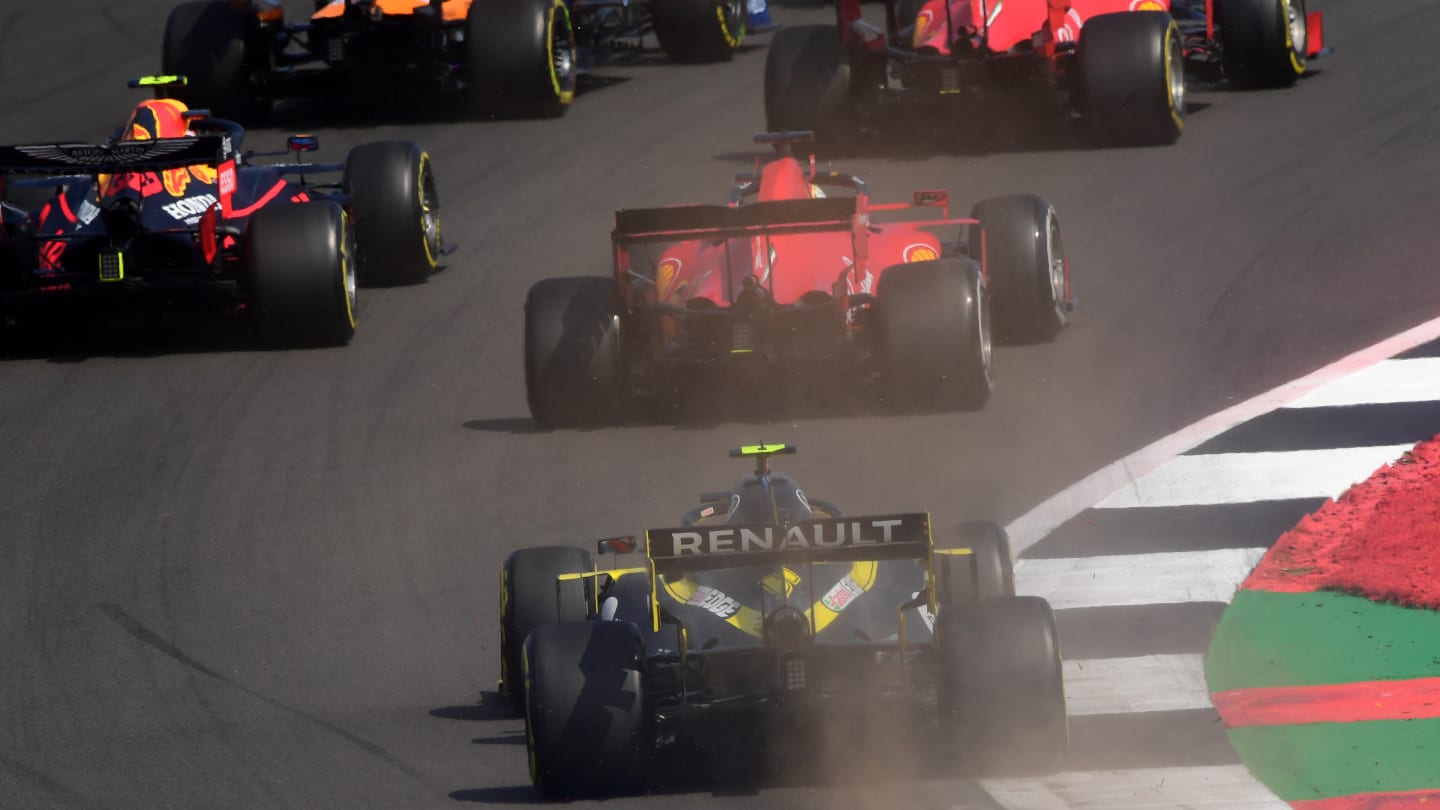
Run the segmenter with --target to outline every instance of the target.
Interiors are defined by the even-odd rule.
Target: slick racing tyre
[[[260,319],[261,333],[272,343],[291,345],[340,345],[349,342],[355,331],[355,242],[348,215],[335,202],[320,201],[294,205],[263,207],[249,218],[244,244],[252,306]]]
[[[1060,652],[1053,612],[1046,601],[1038,597],[1013,597],[947,605],[938,612],[934,630],[941,661],[941,730],[969,774],[992,776],[1050,773],[1061,766],[1068,744],[1068,729]]]
[[[763,87],[767,130],[772,132],[791,131],[812,131],[818,140],[833,140],[842,130],[847,111],[850,71],[838,32],[834,25],[810,25],[781,29],[774,36],[767,53]]]
[[[547,624],[584,621],[589,613],[586,586],[578,582],[560,584],[556,577],[561,574],[592,570],[592,556],[585,550],[568,547],[538,547],[517,550],[508,556],[502,568],[500,588],[501,694],[518,712],[523,713],[523,681],[521,675],[521,651],[526,638],[536,627]]]
[[[955,538],[936,538],[934,563],[937,600],[941,605],[1015,596],[1015,588],[1012,552],[1008,536],[1002,527],[992,521],[970,521],[962,524]]]
[[[563,115],[572,103],[576,87],[578,59],[575,32],[567,6],[562,0],[508,0],[497,3],[472,3],[467,16],[465,48],[465,76],[475,103],[489,114],[507,117],[557,117]]]
[[[1305,0],[1224,0],[1216,3],[1216,11],[1224,72],[1232,84],[1241,87],[1283,87],[1292,85],[1307,70],[1308,34]]]
[[[603,796],[634,792],[642,785],[645,750],[645,684],[642,676],[643,644],[638,630],[632,622],[594,621],[542,626],[530,634],[524,646],[526,739],[533,784],[544,797],[554,799]]]
[[[171,11],[164,30],[161,61],[163,73],[185,76],[187,83],[184,87],[165,88],[166,94],[182,101],[191,107],[210,109],[214,115],[252,124],[265,117],[270,105],[267,101],[257,98],[249,81],[251,66],[256,60],[246,50],[250,21],[246,14],[232,9],[229,3],[206,0],[195,0],[178,5]]]
[[[620,330],[621,324],[616,308],[618,289],[614,279],[602,277],[544,279],[531,287],[526,299],[524,352],[526,391],[532,417],[545,428],[572,427],[612,423],[622,418],[626,392]]]
[[[883,396],[892,404],[909,409],[976,409],[989,399],[992,388],[992,372],[989,294],[978,264],[965,258],[936,260],[897,265],[883,271],[876,289],[876,316]]]
[[[982,243],[994,311],[996,336],[1008,343],[1044,342],[1055,338],[1068,323],[1072,300],[1068,264],[1064,252],[1057,214],[1049,203],[1036,195],[1013,195],[980,201],[972,208],[971,217],[981,224],[969,226],[967,240],[971,257],[979,261]]]
[[[432,166],[428,154],[412,142],[391,141],[361,145],[351,150],[345,163],[342,186],[350,196],[350,207],[356,233],[358,278],[364,283],[382,285],[416,284],[427,280],[437,266],[441,247],[439,200]]]
[[[1185,82],[1182,41],[1175,21],[1167,11],[1103,13],[1087,20],[1082,28],[1078,50],[1080,110],[1083,124],[1091,140],[1098,146],[1136,146],[1170,144],[1177,140],[1184,126],[1185,104]]]
[[[747,15],[745,0],[649,0],[654,31],[660,47],[671,60],[680,63],[702,63],[728,61],[743,40]]]

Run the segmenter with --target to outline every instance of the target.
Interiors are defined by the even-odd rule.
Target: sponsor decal
[[[34,159],[78,166],[95,166],[109,163],[128,164],[155,160],[185,149],[189,144],[181,138],[172,140],[126,141],[107,146],[78,144],[24,145],[13,147],[18,151]]]
[[[87,199],[82,201],[76,213],[77,218],[83,225],[89,225],[99,213],[100,209]]]
[[[837,613],[844,610],[855,598],[865,593],[864,589],[848,574],[838,582],[822,597],[821,602],[825,607]]]
[[[232,196],[236,188],[236,169],[234,160],[228,160],[218,166],[217,173],[217,178],[219,199],[221,204],[222,214],[227,214],[233,206]]]
[[[903,252],[903,259],[905,263],[911,263],[927,261],[931,261],[939,258],[938,252],[930,245],[922,243],[908,245]]]
[[[217,203],[217,198],[210,194],[202,194],[161,206],[163,210],[173,218],[191,225],[196,224],[204,213]]]
[[[740,606],[738,601],[718,590],[707,586],[699,586],[686,602],[686,604],[702,608],[721,618],[728,618],[739,612]]]
[[[657,558],[683,558],[740,553],[779,552],[794,550],[818,550],[862,546],[881,546],[899,542],[918,543],[925,533],[923,515],[898,515],[882,517],[833,519],[808,521],[785,527],[756,525],[658,530],[648,532],[650,554]]]
[[[1083,24],[1083,20],[1079,14],[1075,9],[1071,8],[1065,15],[1063,26],[1055,33],[1056,39],[1061,42],[1075,42],[1077,39],[1077,35]]]
[[[995,21],[1003,10],[1003,3],[1001,0],[997,0],[990,13],[986,21],[987,27],[994,25]]]
[[[1132,0],[1129,7],[1131,11],[1168,11],[1167,4],[1158,0]]]
[[[665,258],[659,262],[656,272],[656,286],[658,299],[662,302],[668,301],[679,291],[676,281],[683,264],[678,258]]]
[[[928,8],[923,10],[919,13],[915,22],[914,32],[912,40],[912,46],[917,48],[922,46],[930,36],[930,29],[934,21],[934,12]]]

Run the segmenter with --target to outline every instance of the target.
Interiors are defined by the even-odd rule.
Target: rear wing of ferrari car
[[[689,205],[644,209],[623,209],[616,212],[612,237],[617,245],[651,242],[667,242],[704,239],[852,230],[856,215],[864,212],[857,198],[836,197],[757,202],[741,206],[709,205]]]
[[[204,135],[199,137],[168,138],[119,142],[107,145],[75,143],[11,145],[0,146],[0,175],[35,175],[66,176],[158,171],[195,165],[218,166],[225,161],[229,150],[229,137],[222,135]]]
[[[928,573],[932,564],[932,540],[928,513],[905,513],[875,516],[863,516],[808,520],[784,526],[760,525],[717,525],[648,530],[645,537],[645,551],[650,564],[653,624],[659,629],[660,615],[658,578],[704,571],[771,565],[782,566],[812,563],[912,560],[924,563]]]
[[[865,197],[836,197],[762,201],[739,205],[688,205],[643,209],[623,209],[616,212],[612,240],[616,278],[623,296],[628,299],[633,278],[631,249],[646,244],[701,241],[725,244],[727,252],[736,240],[749,239],[766,242],[773,237],[826,232],[849,233],[855,265],[850,271],[862,277],[865,269],[864,232],[868,219]],[[726,297],[733,297],[733,291],[727,288]]]

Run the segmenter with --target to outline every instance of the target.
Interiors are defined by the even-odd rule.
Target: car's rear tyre
[[[1185,92],[1183,46],[1177,25],[1169,13],[1145,11],[1101,14],[1087,20],[1082,28],[1078,50],[1080,110],[1084,127],[1093,142],[1102,146],[1135,146],[1169,144],[1177,140],[1184,126]]]
[[[294,205],[279,205],[262,208],[249,218],[244,244],[252,307],[259,318],[261,334],[272,343],[307,345],[342,345],[350,340],[356,329],[354,239],[348,216],[340,206],[328,200]]]
[[[607,424],[621,419],[626,391],[617,305],[618,289],[614,279],[603,277],[545,279],[531,286],[525,302],[525,372],[527,399],[532,416],[542,427],[553,428]]]
[[[937,601],[942,605],[1013,596],[1015,591],[1012,551],[1007,533],[996,523],[989,521],[970,521],[962,523],[955,537],[936,538],[934,563]],[[969,553],[944,553],[966,549]]]
[[[1215,5],[1224,72],[1233,85],[1245,88],[1291,86],[1305,71],[1307,66],[1308,36],[1305,0],[1222,0]]]
[[[819,141],[834,141],[848,134],[847,119],[850,70],[839,34],[834,25],[809,25],[780,29],[772,39],[766,57],[763,91],[767,131],[813,131]]]
[[[165,87],[161,92],[184,102],[191,108],[209,108],[214,115],[253,124],[264,118],[269,111],[270,103],[256,96],[249,79],[253,60],[247,49],[251,20],[245,13],[232,9],[230,3],[207,0],[194,0],[177,5],[168,16],[163,37],[161,64],[163,73],[183,75],[188,83],[183,87]]]
[[[1068,323],[1071,300],[1069,270],[1063,247],[1058,218],[1052,205],[1036,195],[1022,194],[984,200],[974,206],[970,216],[981,224],[969,226],[967,241],[972,258],[979,259],[983,240],[986,267],[995,315],[996,336],[1009,343],[1043,342],[1055,338]]]
[[[563,0],[508,0],[502,3],[474,3],[468,12],[465,47],[465,76],[474,102],[487,113],[504,117],[559,117],[569,109],[575,95],[578,60],[574,28],[568,9]]]
[[[728,61],[744,39],[747,14],[745,0],[651,0],[650,7],[654,30],[660,48],[673,61],[683,63],[703,63]]]
[[[531,633],[524,646],[527,740],[532,782],[542,795],[554,799],[631,793],[642,785],[646,747],[645,685],[642,674],[643,644],[634,623],[615,621],[596,621],[542,626]]]
[[[1069,741],[1060,652],[1053,612],[1046,601],[1038,597],[1013,597],[947,605],[937,614],[934,636],[942,659],[940,692],[942,732],[954,746],[954,755],[970,773],[997,775],[1049,773],[1061,766]]]
[[[987,402],[992,391],[992,375],[989,295],[978,264],[966,258],[933,260],[893,266],[882,272],[876,291],[877,346],[884,397],[888,402],[905,409],[975,409]]]
[[[357,244],[357,271],[360,281],[370,284],[387,285],[423,283],[437,267],[441,246],[439,199],[429,155],[416,143],[399,141],[362,144],[348,153],[341,184],[349,194]]]
[[[537,547],[517,550],[507,557],[502,568],[500,587],[501,694],[519,713],[524,711],[524,702],[521,654],[526,637],[537,627],[549,624],[584,621],[589,613],[588,588],[583,582],[558,583],[557,575],[592,570],[592,557],[586,550],[568,547]]]

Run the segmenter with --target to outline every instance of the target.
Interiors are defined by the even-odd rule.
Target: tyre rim
[[[1179,40],[1178,31],[1172,26],[1166,41],[1166,49],[1167,69],[1166,74],[1174,112],[1177,117],[1183,117],[1185,109],[1185,81],[1183,48]]]
[[[1067,300],[1064,253],[1058,223],[1053,210],[1047,212],[1047,231],[1046,246],[1051,296],[1057,310],[1063,308]]]
[[[1304,12],[1299,3],[1291,1],[1285,4],[1292,50],[1297,56],[1302,58],[1306,55],[1308,31]]]

